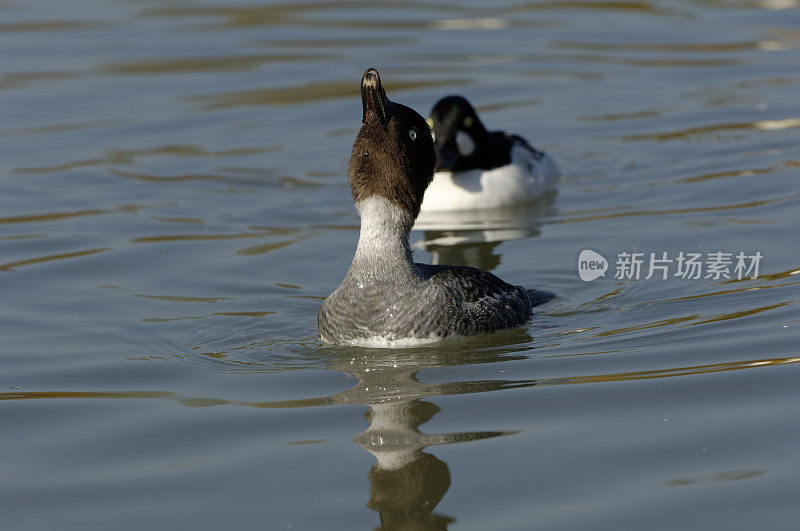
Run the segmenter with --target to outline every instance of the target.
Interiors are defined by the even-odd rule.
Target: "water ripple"
[[[190,101],[205,102],[205,109],[220,109],[243,106],[272,105],[293,105],[306,104],[310,102],[345,98],[358,96],[358,85],[350,79],[337,81],[313,82],[287,87],[254,89],[201,96],[186,97]],[[469,79],[443,78],[445,79],[405,81],[393,79],[389,88],[393,93],[422,88],[428,88],[440,86],[469,84]]]
[[[4,263],[0,264],[0,271],[12,271],[20,267],[67,259],[82,257],[99,253],[110,251],[111,247],[100,248],[46,255]]]
[[[417,390],[410,396],[402,396],[403,401],[422,397],[489,392],[539,386],[577,385],[636,381],[650,379],[671,378],[785,365],[800,362],[799,357],[773,357],[731,362],[642,371],[524,380],[491,380],[436,383],[415,383]],[[344,404],[363,403],[364,398],[350,390],[330,396],[276,401],[244,401],[205,397],[185,397],[173,392],[152,390],[144,391],[68,391],[6,392],[0,393],[0,400],[37,400],[92,399],[115,400],[150,399],[171,400],[188,407],[206,407],[222,405],[233,405],[258,408],[294,408],[326,406]],[[372,402],[381,400],[372,393],[368,400]],[[387,390],[392,398],[397,398],[394,392]]]

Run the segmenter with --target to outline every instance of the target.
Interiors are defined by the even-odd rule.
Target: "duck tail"
[[[528,296],[531,302],[531,306],[534,307],[538,306],[547,302],[554,298],[555,298],[556,294],[552,292],[544,290],[539,290],[527,289]]]

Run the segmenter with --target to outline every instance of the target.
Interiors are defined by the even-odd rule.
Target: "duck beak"
[[[362,75],[361,85],[362,111],[362,124],[368,121],[377,120],[380,124],[385,126],[388,122],[388,118],[387,109],[389,101],[382,86],[378,70],[370,68]]]

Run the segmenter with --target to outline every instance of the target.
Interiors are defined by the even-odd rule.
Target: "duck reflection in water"
[[[540,229],[543,219],[557,214],[555,203],[557,192],[553,190],[533,203],[493,209],[450,212],[422,212],[413,227],[416,235],[422,237],[414,241],[412,247],[431,252],[431,264],[449,264],[464,265],[490,271],[499,265],[501,256],[496,248],[504,241],[536,237],[540,235]]]
[[[394,352],[366,349],[348,349],[331,368],[356,376],[359,381],[356,386],[330,398],[337,403],[358,403],[370,406],[365,416],[371,425],[353,441],[376,457],[376,461],[369,471],[370,495],[367,506],[380,515],[380,530],[425,530],[446,529],[456,518],[435,513],[436,508],[447,492],[452,482],[450,471],[446,463],[424,449],[430,446],[474,441],[516,433],[512,431],[486,431],[433,434],[423,433],[418,429],[440,411],[439,407],[422,399],[432,396],[483,392],[535,385],[533,381],[514,381],[500,380],[433,383],[420,382],[416,376],[421,369],[477,363],[488,363],[525,358],[515,352],[517,347],[530,344],[532,338],[524,330],[514,329],[434,348],[406,349]]]
[[[374,406],[367,413],[367,418],[371,423],[370,428],[354,439],[357,444],[374,455],[377,460],[368,473],[370,488],[369,508],[379,513],[381,525],[379,529],[445,529],[454,518],[432,513],[451,486],[451,476],[447,464],[431,454],[422,451],[428,444],[442,444],[446,442],[428,443],[428,437],[417,430],[418,425],[425,422],[439,411],[438,407],[428,402],[414,400],[410,402],[403,402]]]

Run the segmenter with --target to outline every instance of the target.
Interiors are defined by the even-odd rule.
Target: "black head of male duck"
[[[353,147],[349,164],[349,180],[354,201],[357,205],[371,196],[378,195],[388,199],[416,218],[426,189],[432,180],[436,161],[434,146],[426,121],[413,109],[389,100],[382,85],[378,71],[370,67],[364,74],[361,81],[362,123]]]
[[[452,95],[440,99],[431,111],[429,124],[434,133],[436,153],[436,170],[461,171],[473,169],[489,169],[505,165],[510,162],[510,150],[514,138],[502,132],[489,132],[482,123],[472,105],[462,96]]]

